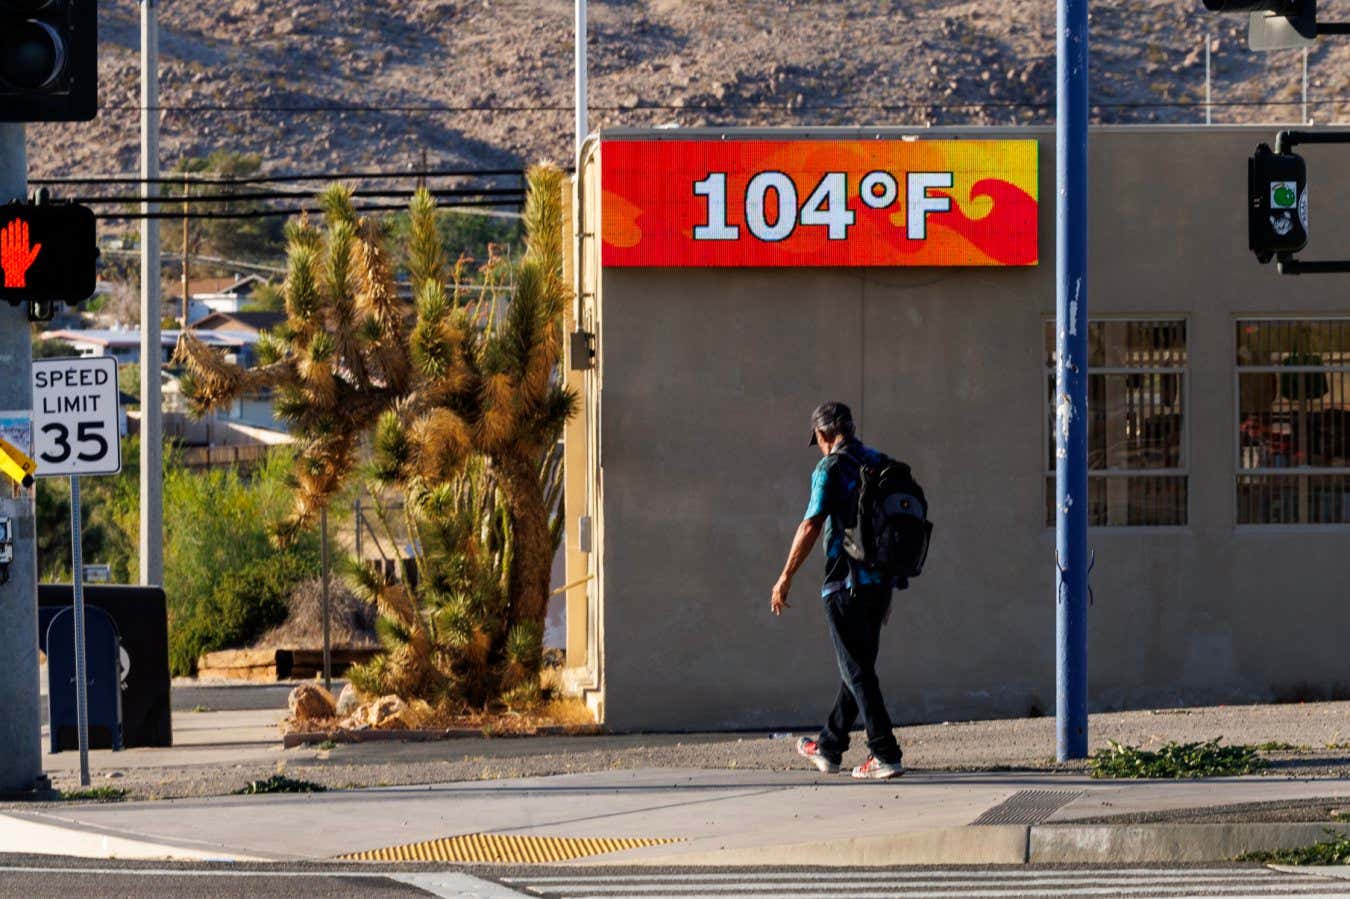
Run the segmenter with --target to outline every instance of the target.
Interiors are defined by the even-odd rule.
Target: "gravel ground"
[[[133,799],[220,795],[282,770],[291,776],[338,788],[464,781],[651,767],[774,770],[801,767],[790,737],[810,731],[801,728],[792,735],[738,734],[646,734],[521,738],[463,738],[431,743],[342,745],[330,750],[304,748],[253,755],[232,766],[192,764],[186,750],[187,763],[161,767],[129,767],[95,773],[95,784],[124,788]],[[1188,742],[1223,737],[1226,743],[1286,743],[1296,749],[1264,753],[1273,762],[1265,775],[1289,777],[1350,777],[1350,702],[1255,706],[1238,706],[1097,714],[1091,718],[1092,749],[1105,747],[1107,739],[1151,749],[1170,740]],[[1083,771],[1083,761],[1061,765],[1054,762],[1054,718],[972,721],[901,727],[898,732],[908,766],[917,769],[970,771],[1019,769]],[[57,771],[52,776],[57,789],[76,789],[75,774]],[[845,762],[860,763],[865,752],[859,740]]]

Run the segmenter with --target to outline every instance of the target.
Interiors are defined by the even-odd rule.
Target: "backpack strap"
[[[841,447],[833,451],[830,455],[849,460],[859,467],[860,471],[869,468],[862,460],[843,447],[846,445],[841,445]]]

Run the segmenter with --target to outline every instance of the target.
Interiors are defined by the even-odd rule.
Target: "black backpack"
[[[871,569],[878,570],[895,578],[908,579],[920,576],[925,562],[934,526],[927,518],[928,505],[923,490],[914,478],[908,465],[884,456],[878,466],[869,466],[846,450],[840,450],[839,454],[859,466],[861,480],[856,518],[853,527],[844,529],[843,546],[849,557]]]

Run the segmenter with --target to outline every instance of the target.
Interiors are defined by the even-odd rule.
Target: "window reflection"
[[[1339,319],[1244,320],[1237,323],[1238,453],[1238,522],[1244,524],[1321,524],[1350,522],[1350,351],[1350,321]],[[1283,473],[1290,468],[1298,474]]]

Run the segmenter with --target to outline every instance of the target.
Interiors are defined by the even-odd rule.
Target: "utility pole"
[[[1308,109],[1308,85],[1309,49],[1304,47],[1302,53],[1302,107],[1301,124],[1310,124]]]
[[[189,287],[190,281],[188,197],[189,189],[188,175],[185,171],[183,183],[182,253],[181,262],[181,288],[182,292],[181,301],[181,327],[185,332],[188,328],[190,300]]]
[[[144,218],[141,225],[142,260],[141,271],[141,388],[139,558],[140,584],[156,586],[163,585],[162,510],[162,486],[161,331],[161,262],[159,225],[157,220]],[[150,213],[158,209],[153,200],[159,194],[159,158],[158,37],[155,0],[141,0],[141,174],[146,201],[142,203],[142,213]]]
[[[0,518],[9,518],[13,537],[13,561],[8,567],[8,579],[0,586],[0,688],[0,794],[26,793],[42,786],[40,703],[36,583],[37,579],[34,492],[0,481]],[[0,303],[0,412],[16,412],[31,418],[32,402],[31,348],[27,304]],[[0,201],[27,198],[26,131],[23,123],[0,123]]]
[[[575,23],[574,28],[575,50],[575,149],[574,156],[579,167],[582,147],[588,133],[587,44],[587,0],[575,0]]]
[[[1055,398],[1056,414],[1056,552],[1057,756],[1060,761],[1087,757],[1087,631],[1089,556],[1087,541],[1088,486],[1087,467],[1088,300],[1087,261],[1087,168],[1089,57],[1088,0],[1057,0],[1056,235],[1057,300],[1056,319],[1057,373]]]
[[[1211,37],[1208,30],[1205,35],[1205,50],[1204,54],[1205,64],[1205,125],[1212,125],[1212,100],[1211,77]]]

